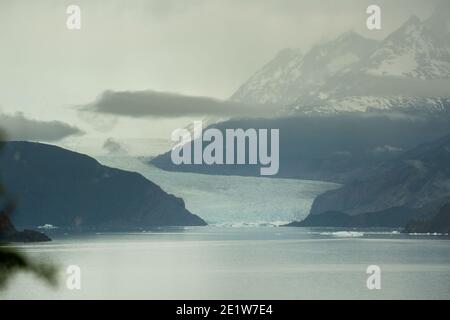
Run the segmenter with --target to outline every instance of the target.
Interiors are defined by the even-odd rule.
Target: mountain
[[[450,32],[448,26],[448,6],[444,6],[425,21],[413,16],[381,42],[367,39],[353,32],[349,32],[332,41],[314,47],[304,55],[292,50],[283,50],[275,59],[249,79],[231,98],[237,101],[256,104],[272,103],[284,107],[288,113],[327,113],[381,111],[421,114],[438,113],[450,114],[450,93],[447,89],[450,85]]]
[[[450,203],[448,203],[441,207],[439,211],[436,215],[429,219],[425,219],[419,220],[416,219],[409,222],[406,226],[404,230],[405,233],[435,233],[450,234]]]
[[[248,104],[264,104],[287,105],[295,102],[299,96],[304,96],[317,93],[322,85],[332,76],[365,58],[375,47],[378,42],[363,37],[354,32],[348,32],[333,41],[315,46],[304,56],[299,50],[291,49],[284,49],[271,61],[259,71],[254,74],[246,83],[241,86],[230,99]]]
[[[384,161],[396,158],[406,150],[413,148],[419,144],[431,141],[450,133],[450,117],[430,117],[426,119],[417,119],[379,114],[357,113],[340,113],[338,114],[315,114],[269,119],[234,119],[210,126],[218,129],[223,132],[227,129],[241,128],[245,130],[251,128],[260,129],[279,129],[279,172],[275,177],[292,178],[347,183],[352,181],[363,173],[375,168]],[[259,176],[260,165],[176,165],[172,163],[170,151],[151,159],[151,163],[161,169],[171,171],[195,172],[209,174]],[[224,156],[228,152],[224,149]]]
[[[408,78],[416,78],[425,80],[450,78],[450,33],[445,29],[442,26],[448,18],[440,17],[435,14],[423,22],[416,16],[412,16],[397,30],[388,36],[376,49],[369,57],[360,70],[369,74],[381,76],[396,76]]]
[[[303,55],[300,50],[292,49],[284,49],[278,53],[274,59],[257,72],[244,84],[243,84],[230,99],[248,104],[287,104],[293,102],[293,93],[289,93],[292,87],[296,87],[293,84],[298,82],[300,77],[300,71],[303,64]]]
[[[297,227],[334,227],[357,228],[379,227],[386,228],[393,228],[404,227],[411,219],[413,217],[421,216],[420,212],[418,211],[402,207],[396,207],[376,212],[372,212],[355,215],[351,215],[338,211],[328,211],[320,214],[308,215],[303,221],[294,221],[284,226]]]
[[[206,225],[203,220],[186,209],[183,200],[165,192],[158,186],[137,173],[120,170],[104,166],[88,156],[45,144],[26,142],[6,142],[0,158],[3,185],[16,203],[16,208],[12,217],[16,226],[38,226],[49,224],[60,227],[71,228],[114,230],[126,230],[156,226],[179,226]]]
[[[222,130],[240,128],[280,129],[280,169],[277,177],[296,178],[348,183],[387,160],[394,159],[403,152],[425,142],[434,140],[450,132],[450,41],[448,0],[429,18],[423,21],[413,16],[384,40],[379,42],[365,38],[354,32],[348,32],[334,40],[316,46],[304,54],[295,49],[285,49],[240,87],[230,99],[248,104],[277,104],[281,111],[271,119],[233,119],[211,126]],[[169,152],[152,159],[152,164],[164,170],[185,171],[215,174],[258,175],[258,166],[173,165]]]
[[[442,23],[441,18],[434,15],[429,19],[422,23],[419,18],[413,16],[377,46],[374,52],[361,61],[350,68],[330,78],[321,88],[321,94],[302,95],[290,106],[293,110],[305,112],[362,112],[374,110],[403,112],[408,113],[448,113],[450,109],[450,93],[444,93],[445,87],[450,85],[446,80],[450,79],[450,32],[435,26]],[[436,87],[442,88],[437,92]]]
[[[4,212],[0,212],[0,241],[9,242],[42,242],[51,241],[51,239],[43,233],[32,230],[17,231],[13,224],[11,222],[8,216]]]
[[[326,192],[316,198],[311,208],[310,215],[318,215],[333,211],[337,211],[353,216],[374,212],[381,212],[393,208],[401,208],[409,210],[412,216],[419,214],[427,217],[450,199],[450,134],[433,142],[423,144],[404,153],[395,159],[384,162],[379,166],[361,174],[358,178],[339,189]]]

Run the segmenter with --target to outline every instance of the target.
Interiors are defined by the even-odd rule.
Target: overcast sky
[[[354,30],[366,36],[381,39],[401,24],[413,13],[424,19],[431,14],[435,1],[415,0],[296,0],[85,0],[60,1],[50,0],[0,0],[0,112],[11,116],[16,112],[24,112],[19,116],[42,121],[61,121],[78,128],[86,134],[64,139],[63,144],[86,151],[100,150],[110,136],[116,142],[123,138],[134,138],[138,140],[152,139],[158,143],[169,137],[171,131],[189,118],[175,119],[123,119],[116,116],[91,118],[81,115],[76,106],[91,103],[107,90],[126,91],[152,90],[223,99],[227,98],[254,72],[272,58],[280,50],[287,47],[296,47],[306,51],[313,44],[331,39],[345,31]],[[365,26],[366,16],[365,9],[370,4],[379,4],[382,9],[382,30],[369,32]],[[78,31],[69,31],[66,27],[66,8],[70,3],[81,6],[82,28]],[[151,147],[153,153],[161,151]]]

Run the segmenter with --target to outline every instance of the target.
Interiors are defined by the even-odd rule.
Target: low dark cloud
[[[0,114],[0,127],[5,133],[8,140],[22,140],[45,141],[50,142],[57,141],[69,136],[83,134],[83,132],[78,128],[59,121],[42,121],[26,118],[23,113],[18,112],[14,114]]]
[[[190,116],[203,116],[227,118],[238,117],[263,117],[281,115],[281,110],[275,106],[250,105],[228,100],[220,100],[208,97],[198,96],[188,96],[180,94],[147,90],[148,91],[105,91],[94,102],[78,107],[82,114],[88,112],[92,115],[128,116],[137,118],[142,117],[155,117],[172,118]],[[446,79],[430,80],[411,79],[402,77],[363,75],[358,76],[352,75],[345,77],[337,77],[331,80],[329,84],[332,87],[341,83],[355,83],[350,90],[343,90],[336,98],[341,98],[347,96],[364,96],[368,95],[384,97],[388,96],[425,98],[436,97],[449,97],[450,80]]]
[[[88,111],[97,113],[135,117],[165,117],[167,118],[189,116],[207,116],[230,117],[239,117],[272,115],[278,110],[274,107],[266,106],[253,106],[229,101],[197,96],[188,96],[174,93],[150,91],[125,91],[119,92],[109,91],[105,91],[96,101],[79,107],[80,111]]]
[[[127,154],[127,150],[123,147],[121,143],[110,137],[105,141],[103,145],[103,149],[107,151],[110,154],[120,155]]]

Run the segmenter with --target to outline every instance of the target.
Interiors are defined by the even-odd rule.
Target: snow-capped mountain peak
[[[232,100],[244,102],[248,104],[272,104],[281,103],[285,104],[291,102],[287,97],[289,89],[293,83],[297,82],[301,75],[301,68],[303,64],[303,55],[299,49],[284,49],[277,54],[275,58],[265,65],[262,69],[258,71],[233,95]]]
[[[233,100],[254,104],[277,104],[286,108],[290,112],[327,112],[365,112],[371,110],[382,110],[429,113],[446,111],[450,113],[450,92],[437,95],[426,93],[426,89],[438,85],[445,88],[439,81],[450,81],[450,31],[448,31],[449,17],[444,9],[435,12],[429,19],[422,21],[416,16],[412,16],[401,26],[381,42],[365,38],[354,32],[346,32],[334,40],[316,45],[303,55],[290,51],[283,51],[271,62],[253,76],[232,96]],[[411,89],[411,83],[420,88],[420,94]],[[446,1],[442,8],[450,8]]]
[[[395,76],[422,79],[431,79],[450,78],[450,47],[448,42],[442,39],[443,30],[437,32],[426,23],[422,23],[417,16],[412,16],[409,20],[404,23],[400,28],[385,39],[380,46],[370,57],[365,71],[370,74],[381,76]]]
[[[298,50],[290,49],[283,50],[271,61],[259,71],[254,74],[247,82],[238,89],[231,99],[249,104],[268,104],[287,105],[294,102],[299,96],[316,91],[330,77],[358,62],[365,58],[370,53],[378,42],[363,37],[355,32],[350,31],[331,41],[314,46],[306,55],[302,55]]]

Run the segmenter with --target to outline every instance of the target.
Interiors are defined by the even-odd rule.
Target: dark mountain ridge
[[[63,149],[55,146],[38,143],[24,142],[6,142],[0,157],[0,167],[2,171],[2,180],[5,188],[16,203],[16,209],[12,218],[15,225],[25,227],[49,224],[60,227],[72,228],[112,230],[126,230],[159,226],[177,226],[206,225],[203,220],[186,209],[183,200],[165,192],[158,186],[137,173],[107,167],[98,163],[96,160],[85,155]]]
[[[395,159],[384,162],[377,167],[363,174],[357,179],[339,189],[326,192],[315,199],[311,209],[311,215],[320,214],[331,210],[343,212],[352,215],[385,210],[394,207],[403,207],[415,210],[429,206],[435,203],[443,204],[450,196],[450,134],[433,142],[422,144],[402,154]]]
[[[433,233],[450,234],[450,202],[443,206],[442,206],[437,214],[431,218],[427,219],[415,219],[409,222],[406,226],[404,232],[409,233]]]
[[[30,230],[26,229],[22,231],[18,231],[11,222],[8,216],[5,212],[0,212],[0,242],[42,242],[51,241],[51,239],[43,233],[34,230]]]
[[[277,175],[267,177],[295,178],[299,179],[318,180],[342,183],[350,182],[376,167],[382,162],[390,159],[394,159],[405,150],[411,149],[420,143],[434,140],[450,132],[450,117],[411,118],[384,114],[340,114],[336,115],[309,115],[270,119],[235,119],[210,126],[221,130],[241,128],[245,130],[249,128],[278,129],[280,133],[279,150],[280,167]],[[170,171],[193,172],[209,174],[255,176],[259,176],[259,165],[176,165],[172,163],[170,151],[152,159],[150,163],[164,170]]]
[[[405,232],[414,232],[427,233],[432,232],[447,233],[450,226],[450,220],[448,214],[450,199],[450,134],[437,140],[420,145],[403,153],[396,158],[382,163],[372,170],[361,173],[360,177],[338,189],[325,192],[314,200],[309,216],[302,221],[289,224],[289,226],[306,227],[405,227]]]

